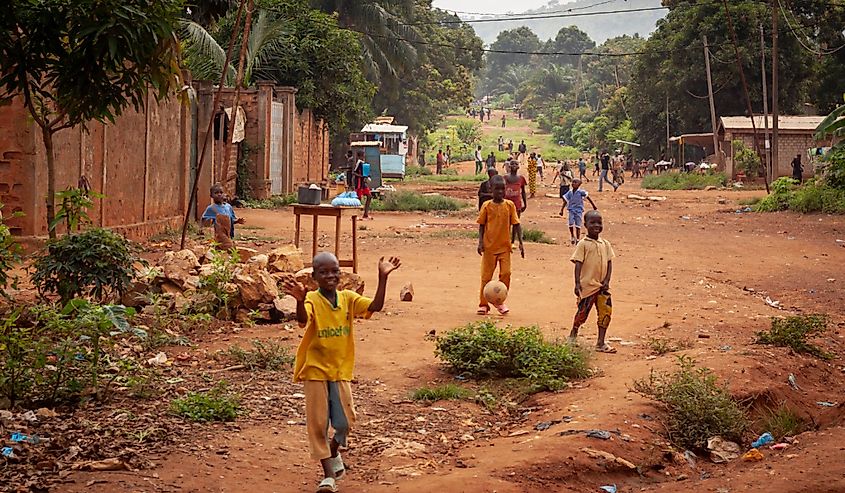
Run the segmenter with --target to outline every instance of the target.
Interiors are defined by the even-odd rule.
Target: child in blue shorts
[[[561,198],[565,201],[568,212],[569,220],[569,227],[571,236],[570,245],[576,245],[580,239],[580,230],[583,224],[584,203],[584,199],[587,199],[595,211],[598,208],[588,195],[587,191],[580,188],[582,181],[577,178],[572,180],[571,188],[563,194],[564,186],[561,187]]]

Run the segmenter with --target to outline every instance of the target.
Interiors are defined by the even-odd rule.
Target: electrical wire
[[[404,23],[401,25],[410,26],[428,25],[437,24],[443,25],[456,24],[470,24],[500,22],[516,22],[526,20],[531,20],[550,19],[579,17],[628,13],[633,13],[654,11],[669,9],[666,7],[661,6],[659,7],[646,7],[630,9],[621,9],[604,11],[573,13],[567,13],[548,15],[525,15],[517,17],[482,19],[450,20],[435,21],[415,22]]]
[[[574,7],[566,9],[546,11],[539,13],[548,14],[570,12],[592,8],[610,3],[616,2],[620,0],[605,0],[600,2],[582,7]],[[473,12],[461,11],[445,8],[433,7],[441,10],[456,14],[491,16],[510,15],[506,13]],[[517,15],[524,15],[522,14],[514,14]],[[628,0],[621,0],[626,2]]]
[[[827,50],[818,50],[806,45],[804,41],[798,35],[792,25],[781,0],[777,0],[782,14],[789,29],[800,45],[807,51],[818,56],[826,56],[831,55],[845,48],[845,43],[835,49]],[[798,23],[797,19],[795,23]]]

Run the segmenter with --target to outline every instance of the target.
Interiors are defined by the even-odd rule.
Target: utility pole
[[[711,121],[713,146],[717,164],[721,166],[723,165],[718,145],[718,133],[713,93],[711,71],[709,53],[709,47],[706,35],[702,35],[703,39],[706,73],[707,79],[708,93]]]
[[[772,166],[772,177],[774,178],[779,172],[779,101],[778,78],[778,21],[777,0],[773,0],[772,3],[772,100],[772,114],[773,119],[772,124],[772,156],[771,160]]]
[[[670,152],[670,132],[669,105],[669,101],[668,90],[666,96],[666,103],[665,107],[666,119],[666,147],[665,156],[669,158]]]
[[[767,180],[771,182],[773,178],[772,171],[770,167],[769,152],[770,146],[768,126],[768,106],[767,83],[765,57],[765,51],[764,32],[762,22],[759,27],[760,29],[761,51],[761,64],[762,84],[763,106],[764,138],[764,165],[767,176]]]

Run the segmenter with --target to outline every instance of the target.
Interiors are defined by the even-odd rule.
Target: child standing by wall
[[[284,281],[284,289],[297,300],[297,322],[306,330],[297,351],[294,369],[294,381],[303,382],[304,386],[307,434],[312,458],[319,460],[325,476],[318,488],[317,493],[337,492],[336,480],[345,473],[345,467],[338,451],[340,446],[345,446],[349,431],[355,420],[351,384],[353,377],[355,333],[352,328],[355,317],[367,318],[383,308],[388,276],[402,264],[398,258],[392,257],[387,261],[382,257],[378,266],[378,285],[374,299],[369,299],[349,290],[338,291],[337,286],[340,280],[340,267],[337,258],[330,253],[322,252],[313,258],[313,278],[319,286],[317,291],[306,292],[306,287],[290,278]],[[336,432],[329,441],[328,432],[329,423]]]
[[[598,237],[603,230],[602,215],[596,210],[586,212],[584,219],[586,224],[587,236],[579,242],[570,260],[575,264],[574,274],[575,280],[575,286],[574,291],[578,301],[577,310],[569,338],[570,342],[575,342],[579,329],[586,320],[593,306],[596,305],[598,331],[596,351],[615,354],[616,350],[606,343],[605,338],[611,320],[612,308],[610,285],[612,270],[612,260],[615,254],[609,242]]]
[[[571,189],[567,189],[562,183],[560,189],[561,197],[563,201],[562,207],[559,215],[563,216],[564,206],[568,211],[568,222],[571,235],[571,245],[576,245],[580,239],[582,223],[582,219],[584,212],[584,199],[586,198],[596,211],[597,209],[596,205],[588,195],[587,191],[580,188],[581,184],[581,180],[576,178],[572,180]]]
[[[215,226],[215,241],[224,249],[228,249],[234,246],[233,242],[235,230],[234,224],[243,224],[245,220],[237,218],[233,208],[226,200],[226,195],[223,187],[220,183],[212,185],[210,189],[210,193],[213,203],[206,208],[201,218],[203,226]]]
[[[485,316],[489,311],[489,304],[484,294],[484,288],[491,279],[498,264],[499,270],[499,279],[506,287],[510,288],[511,267],[511,227],[519,241],[519,250],[524,259],[524,248],[521,228],[516,207],[513,202],[505,199],[505,179],[498,175],[490,178],[493,199],[484,203],[480,210],[477,222],[479,226],[479,241],[477,249],[478,254],[482,256],[481,273],[480,303],[477,313]],[[495,307],[503,315],[509,312],[508,306],[502,304]]]

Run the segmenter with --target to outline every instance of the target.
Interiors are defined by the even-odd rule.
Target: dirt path
[[[774,491],[845,491],[845,463],[841,460],[843,407],[817,408],[815,401],[845,401],[842,358],[828,362],[752,344],[754,332],[766,328],[770,316],[793,312],[825,312],[836,322],[826,348],[841,352],[845,314],[845,249],[836,240],[845,238],[845,217],[736,214],[738,200],[761,192],[669,192],[665,202],[640,202],[624,198],[640,187],[630,183],[618,192],[597,193],[593,182],[585,185],[605,215],[605,234],[617,250],[613,283],[615,308],[609,336],[617,339],[618,354],[594,357],[599,375],[563,392],[540,394],[524,405],[527,409],[517,421],[503,422],[474,404],[447,402],[428,407],[407,402],[408,391],[427,383],[452,381],[433,356],[433,343],[425,337],[475,320],[479,260],[471,238],[447,235],[442,231],[474,229],[472,212],[454,215],[378,213],[360,234],[361,271],[369,294],[375,288],[375,263],[381,255],[400,255],[404,266],[391,278],[385,311],[360,324],[357,354],[358,406],[363,418],[345,457],[352,470],[342,485],[343,492],[454,492],[598,491],[598,486],[616,483],[620,491],[758,491],[761,485]],[[655,336],[693,341],[686,353],[728,380],[733,390],[752,399],[798,402],[822,429],[806,435],[787,453],[768,452],[764,463],[716,466],[701,458],[694,469],[662,457],[669,446],[661,436],[654,406],[627,389],[634,379],[673,365],[672,354],[652,359],[644,341]],[[259,420],[247,417],[232,425],[214,425],[176,451],[153,459],[155,468],[136,472],[76,474],[61,491],[313,492],[319,469],[309,460],[301,418],[280,407],[277,416]],[[574,313],[569,245],[526,245],[526,259],[516,259],[506,324],[539,326],[550,337],[564,337]],[[557,199],[540,197],[531,201],[522,222],[560,240],[567,238]],[[294,220],[289,211],[240,211],[254,234],[292,241]],[[640,465],[642,476],[586,456],[584,446],[610,452]],[[263,326],[224,337],[225,342],[285,335],[280,326]],[[621,432],[606,442],[558,432],[595,428]],[[411,280],[417,293],[412,303],[397,302],[398,289]],[[476,185],[456,183],[427,188],[451,187],[455,196],[472,196]],[[567,416],[569,421],[535,432],[534,424]],[[584,343],[591,343],[596,332],[592,318],[581,333]],[[802,391],[791,391],[785,379],[790,372],[798,377]],[[781,302],[786,311],[776,310],[762,301],[765,296]],[[326,229],[319,246],[329,248],[331,239]],[[299,341],[294,332],[287,341],[293,349]],[[280,389],[290,375],[279,374]],[[551,186],[541,193],[557,193]]]

